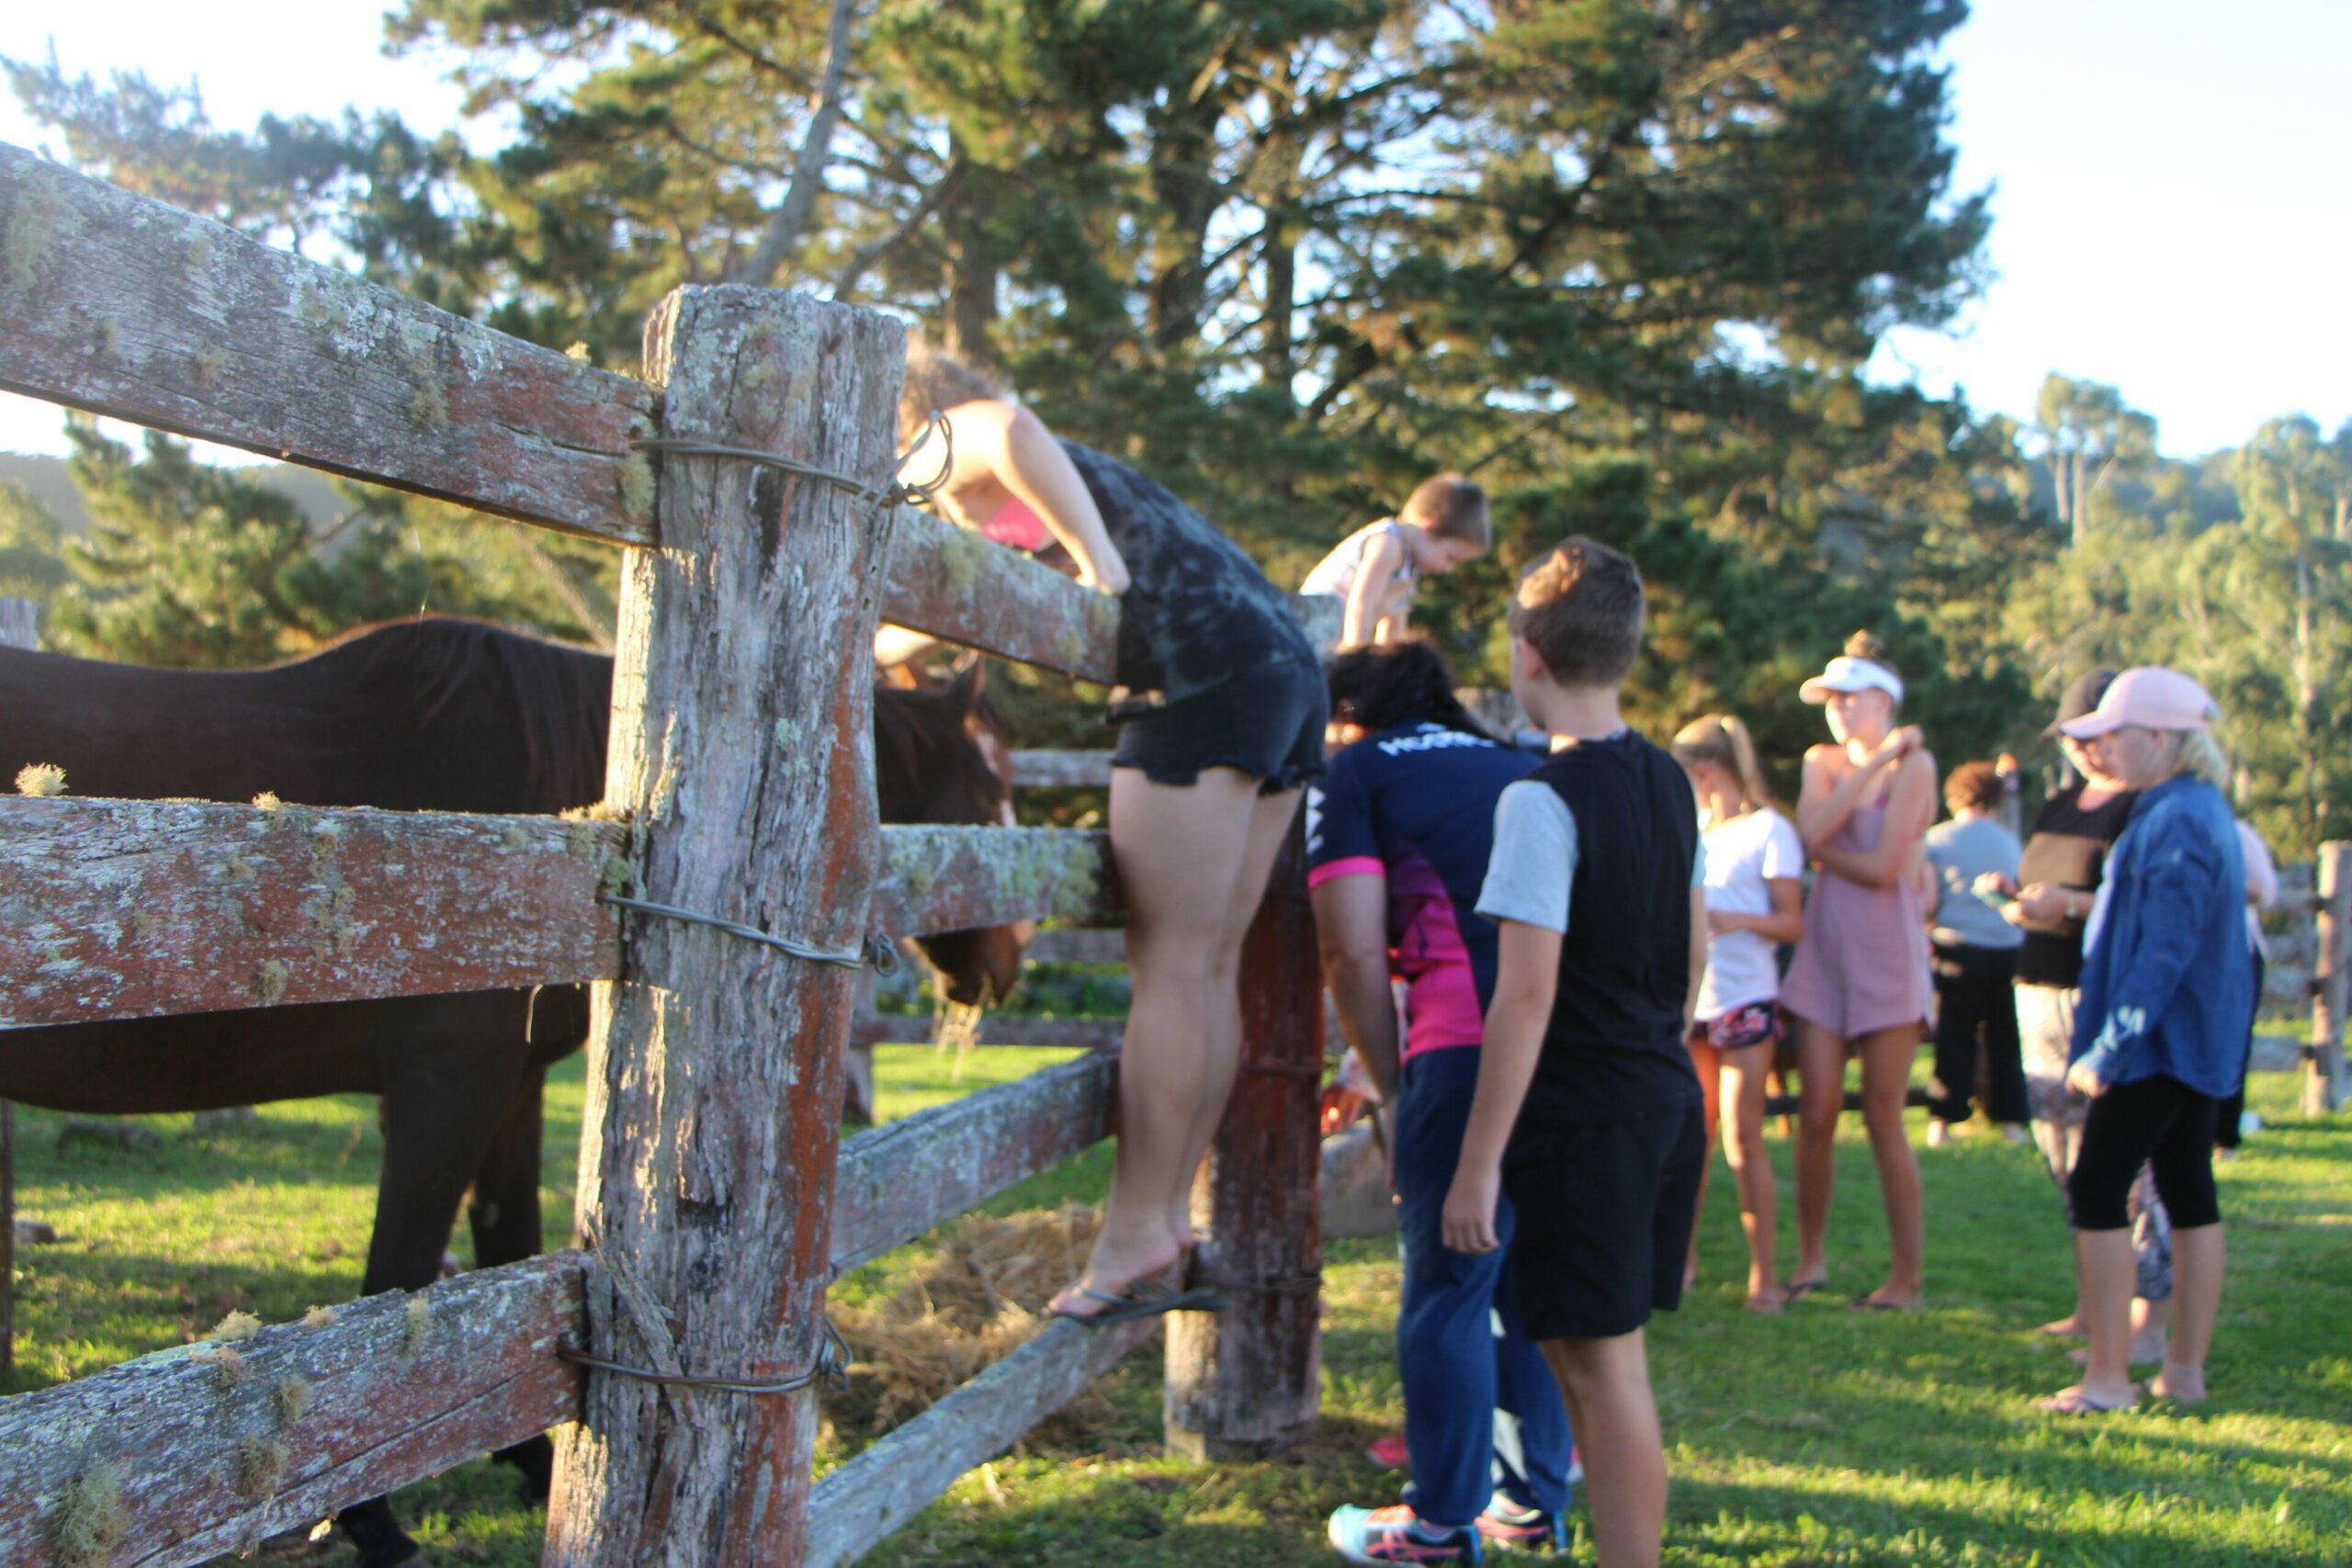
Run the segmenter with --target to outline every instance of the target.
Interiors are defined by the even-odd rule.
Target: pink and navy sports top
[[[1481,737],[1425,721],[1380,731],[1335,754],[1308,795],[1306,827],[1310,887],[1351,874],[1385,876],[1392,972],[1407,983],[1405,1059],[1433,1049],[1477,1045],[1482,1042],[1484,1009],[1492,997],[1498,963],[1498,927],[1475,910],[1491,855],[1496,803],[1504,788],[1537,769],[1540,758]]]
[[[1003,506],[978,530],[984,536],[997,543],[1030,552],[1039,551],[1051,542],[1050,532],[1042,516],[1018,495],[1010,495]]]

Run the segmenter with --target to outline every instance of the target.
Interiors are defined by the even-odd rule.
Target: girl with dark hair
[[[1786,1304],[1777,1272],[1777,1187],[1762,1136],[1766,1082],[1781,1033],[1776,947],[1797,941],[1804,932],[1802,878],[1805,857],[1796,831],[1770,799],[1747,726],[1730,715],[1707,715],[1680,729],[1669,750],[1690,777],[1700,805],[1710,953],[1687,1045],[1705,1097],[1710,1141],[1721,1136],[1734,1174],[1751,1260],[1746,1308],[1753,1313],[1776,1314]],[[1696,1215],[1685,1276],[1697,1276]],[[1702,1176],[1698,1206],[1702,1213],[1706,1184]]]
[[[1837,1123],[1842,1109],[1847,1054],[1861,1058],[1864,1118],[1879,1172],[1890,1237],[1890,1269],[1885,1284],[1854,1304],[1877,1311],[1917,1307],[1923,1289],[1923,1221],[1919,1170],[1904,1122],[1911,1066],[1923,1035],[1931,998],[1927,921],[1919,880],[1923,838],[1934,812],[1937,769],[1917,728],[1895,725],[1904,688],[1876,638],[1864,631],[1800,691],[1804,700],[1823,705],[1834,744],[1812,747],[1805,758],[1796,826],[1819,872],[1802,939],[1782,990],[1783,1005],[1794,1017],[1801,1089],[1796,1176],[1801,1251],[1792,1297],[1818,1289],[1826,1280],[1826,1242]]]
[[[951,520],[1014,547],[1041,552],[1058,545],[1079,581],[1122,599],[1115,676],[1135,697],[1112,711],[1120,728],[1109,801],[1110,852],[1128,904],[1127,946],[1134,994],[1120,1070],[1118,1156],[1102,1227],[1082,1276],[1053,1299],[1052,1313],[1096,1324],[1223,1303],[1205,1289],[1166,1294],[1151,1287],[1191,1247],[1190,1190],[1234,1082],[1239,1051],[1239,953],[1306,779],[1321,771],[1326,698],[1317,658],[1281,595],[1243,551],[1170,492],[1103,455],[1055,438],[1043,423],[963,366],[919,343],[910,349],[900,424],[914,446],[908,471],[937,475],[935,502]]]
[[[1413,1492],[1409,1504],[1338,1509],[1329,1523],[1329,1539],[1353,1562],[1478,1562],[1481,1543],[1559,1544],[1568,1495],[1569,1433],[1564,1401],[1539,1348],[1521,1330],[1510,1279],[1508,1204],[1499,1221],[1505,1247],[1486,1254],[1452,1251],[1442,1241],[1442,1216],[1477,1079],[1485,1012],[1496,979],[1498,933],[1475,908],[1492,850],[1495,810],[1504,787],[1533,772],[1540,759],[1488,739],[1460,705],[1442,659],[1425,643],[1410,642],[1343,652],[1329,669],[1335,753],[1308,799],[1308,876],[1327,981],[1343,1033],[1394,1110],[1392,1150],[1405,1280],[1396,1333]],[[1497,1443],[1497,1413],[1516,1418],[1517,1443]],[[1405,986],[1402,1038],[1392,987]]]

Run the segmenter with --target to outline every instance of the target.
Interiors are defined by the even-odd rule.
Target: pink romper
[[[1926,1021],[1932,996],[1931,957],[1925,909],[1917,877],[1905,874],[1890,888],[1873,890],[1825,871],[1817,874],[1805,914],[1805,929],[1782,987],[1781,1005],[1789,1012],[1849,1041],[1877,1031]],[[1888,802],[1855,808],[1830,845],[1846,853],[1866,853],[1877,847],[1888,810]]]

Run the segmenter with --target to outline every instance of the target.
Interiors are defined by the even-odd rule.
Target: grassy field
[[[1922,1153],[1929,1214],[1930,1308],[1916,1315],[1862,1315],[1842,1303],[1877,1280],[1885,1257],[1867,1154],[1857,1130],[1842,1151],[1833,1242],[1834,1288],[1776,1320],[1737,1310],[1743,1255],[1723,1171],[1706,1223],[1701,1291],[1654,1332],[1654,1359],[1676,1484],[1666,1561],[1672,1564],[2140,1568],[2343,1564],[2352,1540],[2352,1115],[2315,1122],[2293,1117],[2289,1078],[2257,1077],[2254,1102],[2272,1122],[2222,1175],[2233,1255],[2211,1407],[2073,1423],[2032,1413],[2029,1399],[2072,1381],[2062,1356],[2030,1332],[2070,1299],[2066,1240],[2052,1192],[2030,1153],[1984,1137]],[[232,1307],[277,1322],[356,1292],[380,1146],[370,1101],[332,1099],[266,1107],[257,1121],[227,1133],[193,1134],[186,1119],[153,1118],[163,1143],[145,1152],[56,1143],[59,1118],[19,1111],[20,1204],[63,1232],[60,1244],[20,1250],[17,1392],[198,1336]],[[1159,1455],[1158,1357],[1149,1347],[1018,1451],[975,1473],[869,1562],[910,1565],[1281,1565],[1332,1562],[1321,1525],[1334,1505],[1391,1501],[1396,1482],[1360,1453],[1402,1417],[1390,1338],[1397,1271],[1388,1242],[1333,1246],[1327,1281],[1324,1423],[1306,1450],[1281,1463],[1197,1466]],[[998,1200],[989,1213],[862,1270],[834,1295],[846,1324],[888,1325],[865,1337],[949,1363],[971,1353],[955,1288],[984,1270],[1016,1302],[1054,1278],[1078,1242],[1057,1206],[1100,1192],[1108,1150],[1100,1149]],[[401,1494],[399,1506],[438,1564],[535,1565],[540,1515],[516,1500],[509,1473],[482,1461]],[[883,1052],[884,1115],[897,1117],[1060,1055],[989,1049],[963,1064],[906,1047]],[[868,1370],[828,1411],[823,1465],[869,1441],[890,1405],[921,1397],[923,1379]],[[552,1087],[546,1179],[551,1245],[563,1239],[582,1092],[576,1057]],[[981,1336],[999,1343],[1026,1321],[1014,1305]]]

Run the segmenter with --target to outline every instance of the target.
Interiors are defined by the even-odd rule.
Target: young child
[[[1302,584],[1301,593],[1339,597],[1345,606],[1340,649],[1395,642],[1404,636],[1413,592],[1422,575],[1443,575],[1487,552],[1492,542],[1486,496],[1478,485],[1458,474],[1440,474],[1417,487],[1398,516],[1373,523],[1348,537],[1311,571]]]
[[[1328,671],[1338,750],[1308,800],[1308,879],[1328,984],[1342,1031],[1395,1112],[1390,1143],[1404,1277],[1396,1335],[1412,1486],[1407,1503],[1383,1507],[1341,1506],[1330,1517],[1327,1537],[1348,1560],[1367,1563],[1477,1562],[1482,1544],[1558,1544],[1569,1494],[1570,1433],[1562,1400],[1541,1351],[1521,1330],[1510,1287],[1508,1205],[1496,1217],[1504,1247],[1480,1256],[1450,1251],[1440,1241],[1441,1213],[1476,1080],[1483,1009],[1495,979],[1497,928],[1473,908],[1490,858],[1495,805],[1504,788],[1535,770],[1538,758],[1488,739],[1458,702],[1445,661],[1426,642],[1409,641],[1340,654]],[[1406,985],[1401,1041],[1391,978]]]
[[[1720,1128],[1736,1185],[1750,1261],[1747,1311],[1778,1314],[1786,1303],[1776,1271],[1777,1187],[1761,1136],[1767,1080],[1782,1029],[1778,1009],[1779,976],[1774,947],[1797,941],[1804,931],[1802,876],[1806,858],[1794,828],[1777,808],[1766,786],[1748,730],[1736,716],[1711,713],[1678,731],[1670,750],[1690,777],[1702,807],[1708,956],[1688,1044],[1703,1091],[1710,1137]],[[1696,1280],[1696,1214],[1692,1249],[1685,1270],[1686,1281]]]
[[[1513,690],[1527,715],[1552,736],[1552,757],[1499,798],[1492,863],[1476,908],[1500,926],[1498,980],[1486,1020],[1478,1083],[1442,1224],[1446,1246],[1466,1253],[1496,1248],[1498,1205],[1506,1196],[1517,1218],[1513,1259],[1520,1314],[1560,1382],[1586,1467],[1599,1568],[1657,1568],[1661,1551],[1668,1479],[1642,1329],[1651,1312],[1677,1307],[1706,1145],[1702,1093],[1684,1044],[1707,952],[1696,798],[1679,764],[1624,725],[1618,694],[1641,647],[1645,597],[1634,562],[1602,543],[1577,536],[1537,561],[1522,577],[1510,613]]]

